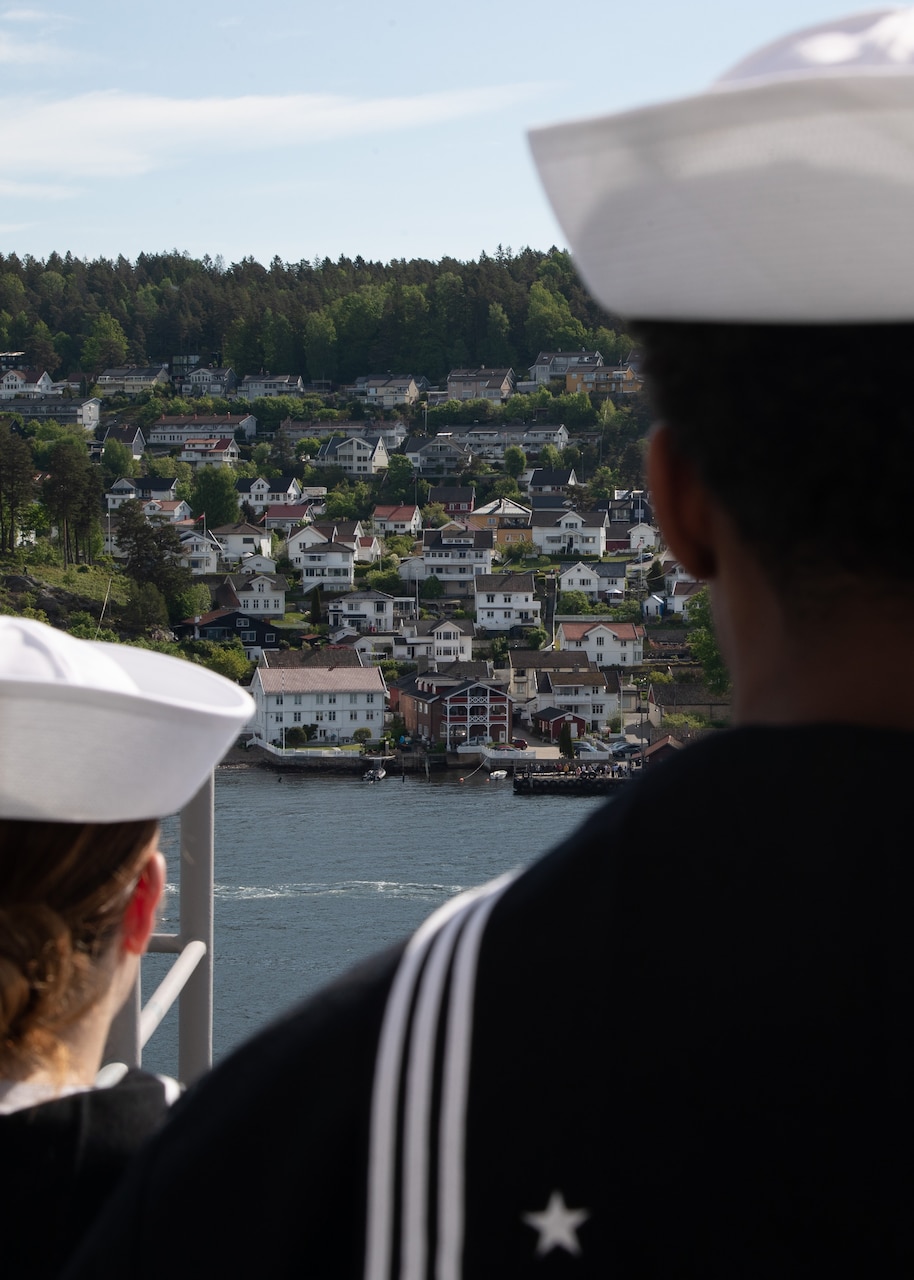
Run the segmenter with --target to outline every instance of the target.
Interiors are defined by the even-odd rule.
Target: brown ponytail
[[[0,1074],[16,1075],[42,1064],[55,1069],[61,1066],[60,1032],[77,1020],[100,997],[104,981],[96,962],[115,936],[131,890],[142,865],[142,855],[158,833],[157,821],[104,824],[74,824],[0,820]]]

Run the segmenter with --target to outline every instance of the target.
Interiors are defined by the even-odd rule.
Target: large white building
[[[308,667],[271,669],[259,667],[255,672],[251,687],[255,703],[255,712],[251,726],[256,736],[265,742],[283,744],[284,731],[315,725],[315,744],[350,741],[357,729],[368,729],[374,739],[383,734],[387,691],[383,675],[378,667],[340,667],[331,668]]]

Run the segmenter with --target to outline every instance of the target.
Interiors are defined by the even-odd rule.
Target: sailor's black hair
[[[909,544],[914,504],[914,324],[798,325],[642,322],[633,328],[643,350],[643,366],[658,419],[669,426],[676,449],[693,463],[779,590],[799,600],[830,593],[841,583],[870,595],[900,597],[914,610],[914,561]]]

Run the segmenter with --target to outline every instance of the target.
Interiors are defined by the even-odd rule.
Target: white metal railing
[[[111,1027],[103,1061],[118,1061],[133,1065],[141,1064],[143,1049],[172,1005],[178,1000],[178,1079],[187,1084],[208,1070],[212,1063],[213,985],[214,786],[212,773],[193,799],[183,809],[180,816],[179,926],[178,934],[154,934],[149,949],[152,953],[175,955],[175,962],[143,1008],[139,980],[133,994]]]

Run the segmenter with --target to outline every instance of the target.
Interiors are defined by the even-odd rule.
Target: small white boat
[[[501,780],[507,778],[507,770],[503,769],[497,769],[490,772],[489,776],[490,780]]]
[[[363,775],[363,781],[370,782],[379,781],[386,777],[386,770],[381,766],[370,769]]]

